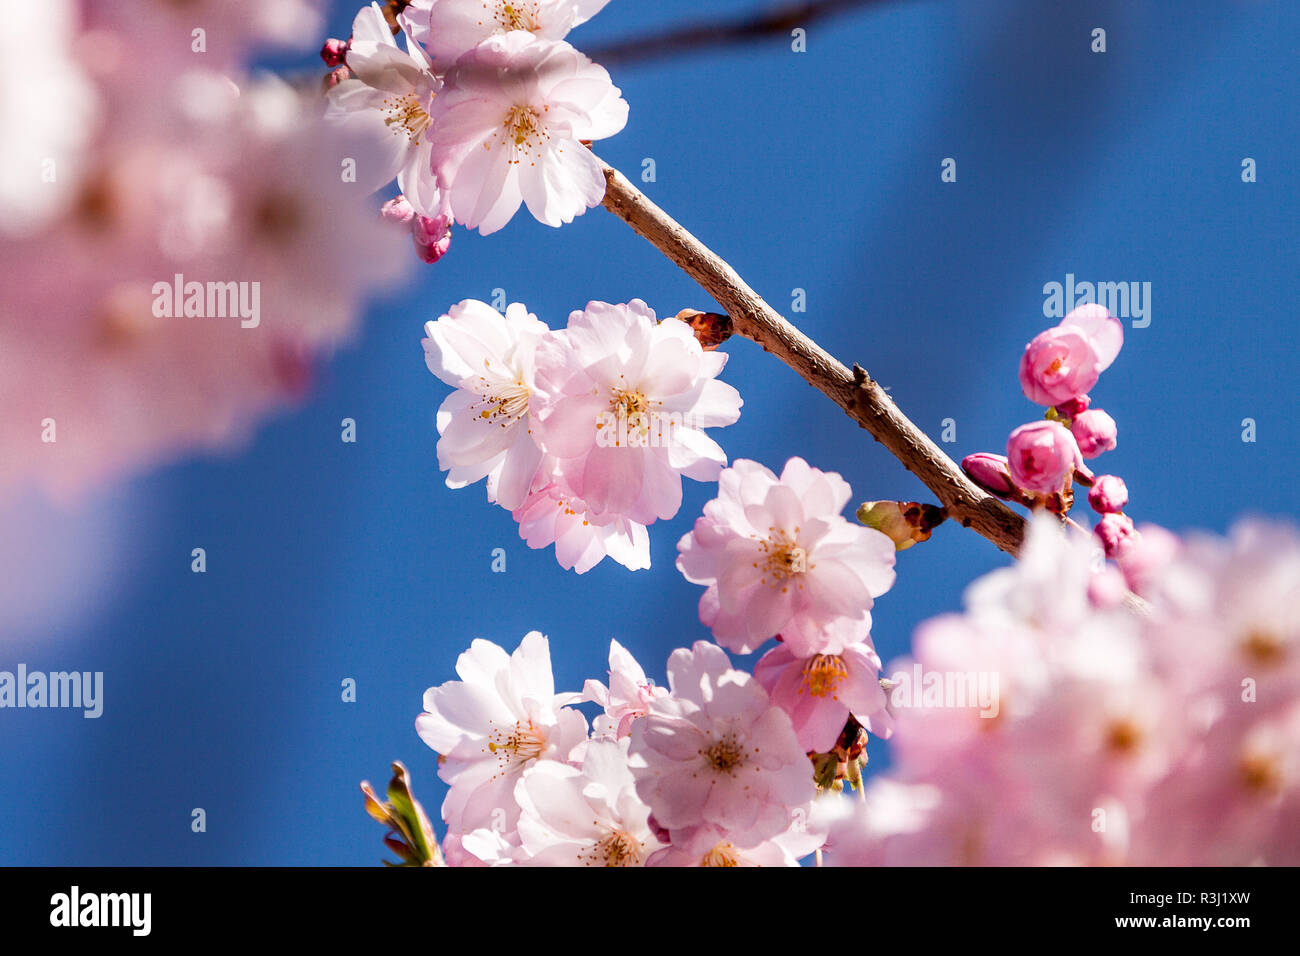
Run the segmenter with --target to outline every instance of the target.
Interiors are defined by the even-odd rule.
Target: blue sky
[[[736,267],[751,285],[839,358],[864,365],[936,440],[946,417],[957,422],[952,456],[1002,448],[1009,430],[1039,414],[1015,384],[1017,354],[1045,326],[1043,284],[1078,280],[1151,282],[1151,324],[1128,331],[1124,351],[1091,394],[1119,422],[1120,447],[1097,463],[1127,480],[1136,519],[1223,531],[1239,513],[1295,517],[1293,392],[1300,276],[1295,255],[1298,9],[1282,2],[1080,3],[1061,5],[1025,0],[899,0],[810,26],[805,54],[782,40],[610,69],[632,108],[628,128],[597,151],[632,176],[652,157],[658,177],[642,188]],[[661,314],[713,305],[705,294],[622,223],[598,208],[557,231],[522,216],[486,239],[457,230],[450,255],[370,306],[359,338],[330,361],[306,404],[269,422],[246,449],[174,465],[109,490],[74,513],[46,512],[32,582],[49,573],[94,600],[83,614],[61,613],[59,597],[7,593],[1,607],[39,601],[6,622],[0,666],[104,671],[106,712],[98,721],[59,711],[0,711],[0,862],[14,864],[374,864],[382,856],[381,829],[363,814],[358,781],[385,782],[390,760],[405,760],[430,811],[441,802],[434,757],[413,732],[424,688],[451,678],[456,655],[477,636],[511,647],[531,628],[548,633],[562,690],[604,673],[609,638],[625,643],[659,681],[670,650],[708,636],[695,615],[699,591],[672,568],[675,546],[713,490],[689,481],[680,515],[651,529],[653,570],[634,574],[608,562],[580,578],[523,545],[508,514],[487,504],[480,486],[452,493],[437,470],[433,415],[448,390],[424,369],[420,328],[454,302],[502,288],[555,327],[589,300],[643,298]],[[725,376],[746,399],[740,423],[714,434],[732,458],[752,457],[778,470],[792,454],[847,478],[857,498],[930,499],[924,488],[829,401],[751,343],[733,340]],[[875,641],[886,661],[905,651],[916,622],[959,607],[962,587],[1006,558],[973,533],[949,525],[899,558],[897,586],[875,605]],[[617,1],[569,38],[581,48],[700,15],[700,3]],[[757,10],[755,0],[712,0],[709,16]],[[355,6],[335,4],[329,34],[345,37]],[[207,549],[207,574],[189,572],[193,547]],[[357,420],[357,444],[338,440],[343,417]],[[1107,53],[1090,52],[1092,28],[1107,29]],[[1242,158],[1256,159],[1258,182],[1241,182]],[[340,681],[357,680],[357,703],[341,702]],[[957,182],[939,181],[944,157],[957,160]],[[190,832],[194,807],[207,811],[207,833]],[[491,551],[505,548],[507,572],[491,573]],[[1241,442],[1242,419],[1256,419],[1257,442]],[[790,313],[793,289],[806,291],[807,312]],[[873,768],[887,765],[887,747],[872,743]]]

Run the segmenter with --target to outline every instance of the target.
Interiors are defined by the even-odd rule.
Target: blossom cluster
[[[1101,305],[1089,303],[1075,308],[1054,328],[1042,332],[1027,344],[1019,366],[1019,380],[1025,396],[1035,403],[1048,406],[1044,419],[1016,427],[1009,436],[1005,456],[987,453],[972,454],[963,459],[962,468],[977,484],[999,497],[1066,516],[1073,506],[1075,483],[1088,487],[1087,501],[1099,518],[1093,532],[1103,547],[1105,557],[1115,561],[1119,571],[1104,573],[1093,585],[1119,599],[1125,587],[1141,594],[1152,565],[1168,555],[1171,543],[1170,535],[1153,525],[1144,536],[1124,512],[1129,500],[1127,485],[1118,475],[1095,475],[1084,463],[1116,448],[1118,425],[1104,410],[1093,406],[1088,393],[1119,354],[1123,340],[1123,325]]]
[[[869,629],[872,601],[892,585],[895,544],[881,532],[848,522],[841,513],[852,492],[844,480],[795,458],[778,475],[744,459],[719,474],[719,495],[680,543],[679,566],[689,580],[707,586],[699,611],[721,645],[748,655],[774,637],[778,642],[749,673],[733,665],[724,648],[704,640],[674,652],[668,662],[668,688],[653,685],[632,655],[612,641],[608,685],[590,679],[581,694],[555,694],[547,640],[533,632],[512,655],[486,641],[476,641],[456,665],[460,679],[428,690],[417,726],[422,739],[440,754],[439,775],[451,787],[443,806],[445,859],[453,865],[791,865],[821,847],[825,832],[812,825],[813,798],[843,776],[856,781],[866,731],[888,737],[891,725]],[[519,305],[502,317],[478,302],[458,312],[494,330],[546,336]],[[602,330],[629,340],[611,318],[630,307],[597,305]],[[514,450],[528,432],[500,438],[498,455],[540,454]],[[603,708],[589,729],[577,706],[581,701]],[[452,317],[435,333],[448,343],[460,330]],[[490,353],[485,368],[510,356],[509,350]],[[584,383],[571,396],[586,403],[591,389]],[[669,326],[676,342],[688,327],[679,321]],[[585,313],[575,313],[569,326],[581,328]],[[500,475],[514,467],[499,461]]]
[[[1239,523],[1227,538],[1194,537],[1178,543],[1148,570],[1149,613],[1143,614],[1098,598],[1093,582],[1100,544],[1042,513],[1035,519],[1018,564],[978,580],[967,592],[965,612],[932,619],[915,634],[912,660],[898,663],[900,676],[912,667],[935,677],[922,694],[890,695],[896,724],[893,771],[870,782],[863,801],[828,808],[827,865],[1033,865],[1066,864],[1197,865],[1297,864],[1300,854],[1300,532],[1260,521]],[[977,672],[998,675],[999,705],[985,712],[949,699],[944,689]]]
[[[441,812],[448,829],[441,848],[449,865],[620,866],[731,866],[792,865],[822,844],[822,838],[809,825],[815,786],[788,715],[773,703],[755,678],[732,667],[724,651],[706,642],[674,652],[668,663],[669,688],[653,686],[633,657],[616,642],[611,642],[608,685],[589,680],[583,693],[555,693],[547,638],[533,631],[513,653],[479,639],[458,660],[459,680],[429,689],[416,727],[422,739],[440,754],[439,775],[450,787]],[[594,701],[603,709],[590,728],[575,704]]]
[[[570,30],[600,11],[608,0],[414,0],[391,20],[376,2],[357,13],[349,40],[328,40],[321,55],[334,70],[327,79],[327,120],[377,148],[378,154],[360,174],[371,190],[396,180],[423,259],[434,262],[430,248],[446,241],[452,221],[486,234],[502,229],[523,204],[538,221],[557,227],[599,203],[605,192],[604,174],[585,143],[615,135],[626,125],[628,107],[606,71],[563,40]]]
[[[400,243],[376,216],[371,197],[340,173],[346,159],[367,163],[364,148],[322,125],[320,94],[249,73],[249,64],[260,51],[308,38],[320,23],[315,0],[200,0],[180,5],[137,0],[104,3],[52,0],[12,5],[0,42],[0,75],[7,93],[0,98],[0,260],[0,401],[7,410],[0,424],[0,494],[31,483],[66,495],[192,449],[226,446],[244,437],[268,410],[296,399],[310,386],[317,360],[349,337],[363,295],[400,275]]]
[[[675,516],[681,505],[683,476],[702,481],[715,480],[726,462],[725,452],[703,430],[736,422],[742,402],[737,390],[717,378],[727,362],[725,353],[703,349],[688,323],[673,318],[660,322],[646,303],[636,299],[624,304],[593,302],[570,315],[566,328],[554,331],[519,303],[510,304],[503,314],[481,301],[465,300],[425,327],[424,349],[429,370],[455,389],[437,411],[438,459],[454,489],[486,478],[488,499],[511,512],[530,548],[555,546],[558,563],[582,574],[607,556],[631,569],[649,568],[648,524]]]

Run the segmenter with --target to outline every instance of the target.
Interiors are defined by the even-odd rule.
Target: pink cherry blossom
[[[432,105],[442,84],[419,45],[408,40],[406,51],[400,48],[376,2],[362,8],[353,21],[353,34],[346,53],[346,64],[356,78],[344,79],[328,90],[326,120],[344,129],[350,135],[373,146],[373,153],[357,162],[359,180],[370,190],[378,189],[396,178],[401,192],[421,216],[432,218],[448,213],[447,204],[431,168],[431,145],[427,137]]]
[[[0,281],[0,394],[10,412],[0,423],[0,445],[7,460],[0,486],[32,482],[65,495],[195,450],[238,446],[269,411],[297,400],[307,391],[318,355],[341,344],[353,332],[363,293],[399,275],[401,242],[376,216],[366,195],[340,180],[330,135],[295,91],[273,80],[236,89],[229,81],[209,76],[200,91],[178,82],[211,109],[190,116],[174,108],[175,90],[150,84],[155,96],[139,107],[133,123],[104,125],[68,213],[37,234],[0,241],[6,269]],[[115,120],[124,111],[115,83],[104,84],[104,111]],[[57,423],[57,443],[42,444],[38,425],[47,418]]]
[[[647,858],[662,846],[648,824],[649,808],[637,795],[634,777],[628,765],[625,741],[593,740],[586,747],[581,769],[552,761],[540,763],[519,779],[514,791],[522,812],[518,823],[523,863],[532,866],[588,866],[629,867],[645,865]]]
[[[769,651],[755,664],[754,677],[768,691],[773,703],[790,715],[800,744],[806,751],[823,753],[832,750],[851,713],[865,729],[879,737],[886,738],[892,733],[892,720],[886,708],[886,697],[879,681],[881,662],[868,640],[845,647],[837,653],[797,657],[784,642]]]
[[[425,711],[415,721],[420,738],[440,755],[439,776],[451,786],[441,811],[450,831],[463,834],[485,827],[512,831],[520,813],[512,792],[521,775],[542,760],[568,761],[587,738],[587,724],[582,714],[569,706],[578,694],[555,694],[548,640],[538,632],[530,632],[511,655],[486,640],[475,640],[457,662],[456,670],[461,679],[430,688],[424,696]]]
[[[607,736],[619,739],[626,738],[630,732],[633,721],[649,712],[651,701],[668,696],[668,689],[654,684],[647,677],[642,667],[628,651],[616,641],[611,641],[609,654],[608,687],[596,680],[587,680],[584,689],[584,699],[599,704],[605,711],[593,721],[593,735]]]
[[[423,45],[442,68],[449,68],[461,56],[489,37],[513,31],[525,31],[545,40],[562,40],[572,28],[586,22],[607,4],[609,0],[413,0],[402,13],[401,20],[410,34]]]
[[[677,649],[667,663],[671,696],[652,700],[649,714],[633,722],[631,733],[632,768],[641,798],[649,805],[657,824],[675,835],[699,826],[715,826],[726,832],[734,846],[752,846],[788,830],[793,819],[806,817],[815,790],[807,759],[786,713],[772,704],[762,686],[749,675],[732,668],[726,654],[715,645],[698,641],[691,650]]]
[[[679,541],[678,568],[688,580],[708,588],[700,600],[700,617],[721,644],[738,653],[748,653],[779,633],[795,655],[803,657],[823,652],[827,631],[842,617],[862,625],[862,634],[868,630],[873,600],[893,586],[896,555],[893,542],[881,532],[848,522],[841,514],[851,495],[851,488],[839,475],[814,469],[800,458],[790,458],[779,478],[764,466],[741,459],[719,476],[719,497],[708,503],[693,530]]]
[[[1047,495],[1061,491],[1076,467],[1082,464],[1082,458],[1076,442],[1068,430],[1056,421],[1039,421],[1020,426],[1012,432],[1008,440],[1007,457],[1011,477],[1019,487],[1028,492]]]
[[[736,389],[716,379],[726,363],[725,353],[704,351],[686,323],[675,321],[656,322],[654,311],[635,298],[626,304],[589,303],[585,310],[571,313],[566,330],[545,341],[538,354],[538,380],[542,393],[536,414],[537,440],[557,461],[558,478],[596,516],[621,517],[644,526],[674,516],[681,506],[681,476],[703,481],[714,480],[726,461],[725,453],[703,430],[736,422],[742,402]]]
[[[557,227],[601,202],[606,182],[597,159],[581,142],[607,138],[619,132],[627,121],[628,107],[605,70],[562,41],[539,40],[522,30],[488,38],[457,61],[444,77],[446,85],[433,101],[430,140],[433,166],[440,186],[447,191],[455,220],[486,235],[503,227],[524,202],[536,220]]]
[[[1071,421],[1070,430],[1084,458],[1094,458],[1107,451],[1113,450],[1116,446],[1117,438],[1117,427],[1114,419],[1101,409],[1090,409],[1081,413]]]
[[[490,498],[510,510],[523,508],[544,458],[532,435],[535,419],[535,362],[537,347],[551,331],[519,302],[508,305],[504,316],[483,301],[464,300],[435,321],[426,323],[424,345],[427,366],[439,378],[456,389],[443,403],[437,414],[439,467],[448,472],[447,487],[458,488],[488,477]]]
[[[1089,304],[1080,306],[1067,315],[1057,327],[1042,332],[1027,345],[1020,364],[1019,378],[1026,397],[1039,405],[1056,406],[1081,396],[1095,385],[1101,373],[1115,360],[1123,341],[1123,326],[1101,305]]]

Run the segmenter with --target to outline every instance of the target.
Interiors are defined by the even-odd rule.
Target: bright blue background
[[[842,360],[861,362],[937,440],[944,417],[958,422],[952,455],[1002,448],[1009,429],[1037,415],[1014,381],[1020,347],[1044,326],[1042,284],[1077,278],[1153,283],[1151,327],[1129,331],[1122,355],[1092,394],[1120,422],[1120,447],[1101,462],[1127,479],[1137,519],[1222,530],[1242,511],[1295,516],[1293,382],[1297,344],[1296,58],[1300,9],[1284,2],[1044,3],[1039,0],[899,1],[812,25],[803,55],[783,40],[611,69],[632,109],[627,130],[597,150],[632,176],[653,156],[658,178],[644,190],[731,262],[752,286],[789,315],[791,289],[806,289],[808,312],[790,317]],[[608,562],[580,578],[523,545],[508,514],[487,504],[480,486],[453,494],[436,469],[433,412],[448,391],[423,367],[420,326],[456,301],[501,288],[555,326],[590,299],[644,298],[662,314],[711,305],[709,298],[618,220],[597,208],[559,231],[520,216],[487,239],[457,231],[450,255],[369,309],[359,341],[332,361],[308,404],[269,423],[242,454],[176,465],[104,494],[90,510],[50,525],[50,548],[81,548],[98,512],[128,508],[134,517],[114,539],[96,539],[107,565],[128,569],[95,616],[52,628],[8,623],[0,668],[104,670],[106,714],[95,722],[61,711],[0,711],[0,862],[31,864],[377,864],[382,832],[362,811],[358,780],[387,781],[389,760],[404,759],[436,817],[435,759],[412,729],[425,687],[452,678],[455,655],[477,636],[512,647],[533,627],[549,634],[561,690],[603,673],[609,638],[623,641],[661,682],[667,652],[708,635],[695,616],[699,591],[672,568],[675,546],[713,490],[690,481],[680,516],[652,528],[653,571],[634,574]],[[741,422],[715,434],[732,457],[753,457],[777,469],[793,454],[846,476],[858,498],[929,498],[923,488],[824,397],[748,342],[732,341],[726,377],[746,398]],[[875,639],[886,661],[904,651],[919,619],[958,607],[963,585],[1006,559],[975,534],[945,525],[930,543],[900,555],[898,585],[875,606]],[[614,0],[601,16],[569,37],[581,47],[699,16],[699,2]],[[709,15],[744,14],[754,0],[712,0]],[[337,5],[328,34],[346,37],[354,5]],[[1109,53],[1089,52],[1092,27],[1107,28]],[[940,183],[941,158],[957,158],[958,183]],[[192,547],[208,551],[207,575],[190,573]],[[355,446],[338,440],[343,417],[359,422]],[[1241,183],[1240,161],[1256,158],[1260,182]],[[191,808],[207,810],[207,834],[190,832]],[[358,680],[359,701],[340,702],[342,678]],[[490,573],[492,548],[507,550],[508,572]],[[1258,443],[1240,441],[1244,417],[1258,420]]]

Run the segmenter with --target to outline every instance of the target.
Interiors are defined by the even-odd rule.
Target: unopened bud
[[[833,748],[825,753],[809,752],[808,756],[813,766],[814,778],[819,790],[842,789],[844,781],[856,788],[862,786],[862,769],[867,763],[866,745],[868,732],[851,714]]]
[[[690,325],[702,347],[706,351],[716,350],[733,332],[731,318],[725,314],[707,313],[685,308],[674,317]]]
[[[417,215],[412,222],[412,233],[417,253],[424,262],[431,264],[437,262],[448,250],[451,244],[450,217],[443,215],[431,218]]]
[[[350,72],[346,66],[342,66],[326,74],[323,80],[323,89],[326,93],[350,77]]]
[[[1117,426],[1113,418],[1101,409],[1089,409],[1074,417],[1070,429],[1084,458],[1093,458],[1116,447],[1117,437]]]
[[[857,519],[865,526],[882,532],[893,541],[897,551],[905,550],[917,543],[929,539],[934,528],[946,519],[947,513],[942,507],[914,502],[879,501],[862,503],[857,510]]]
[[[1120,513],[1108,513],[1103,516],[1094,529],[1094,532],[1102,544],[1107,558],[1118,560],[1124,558],[1135,542],[1138,534],[1131,519]]]
[[[351,42],[332,38],[327,40],[320,51],[320,55],[325,64],[332,68],[338,67],[343,65]]]
[[[1129,499],[1127,487],[1123,480],[1117,476],[1111,475],[1104,475],[1097,478],[1088,496],[1088,500],[1093,509],[1102,514],[1122,512]]]
[[[400,195],[387,201],[381,206],[380,215],[387,221],[395,224],[409,227],[416,216],[416,212],[414,208],[404,196]]]
[[[1084,393],[1055,406],[1053,410],[1062,419],[1070,420],[1087,411],[1090,405],[1090,397]]]
[[[1021,493],[1012,480],[1010,474],[1008,461],[1006,457],[990,453],[977,453],[966,456],[961,463],[962,469],[972,481],[986,491],[1000,498],[1012,500],[1019,500]]]

